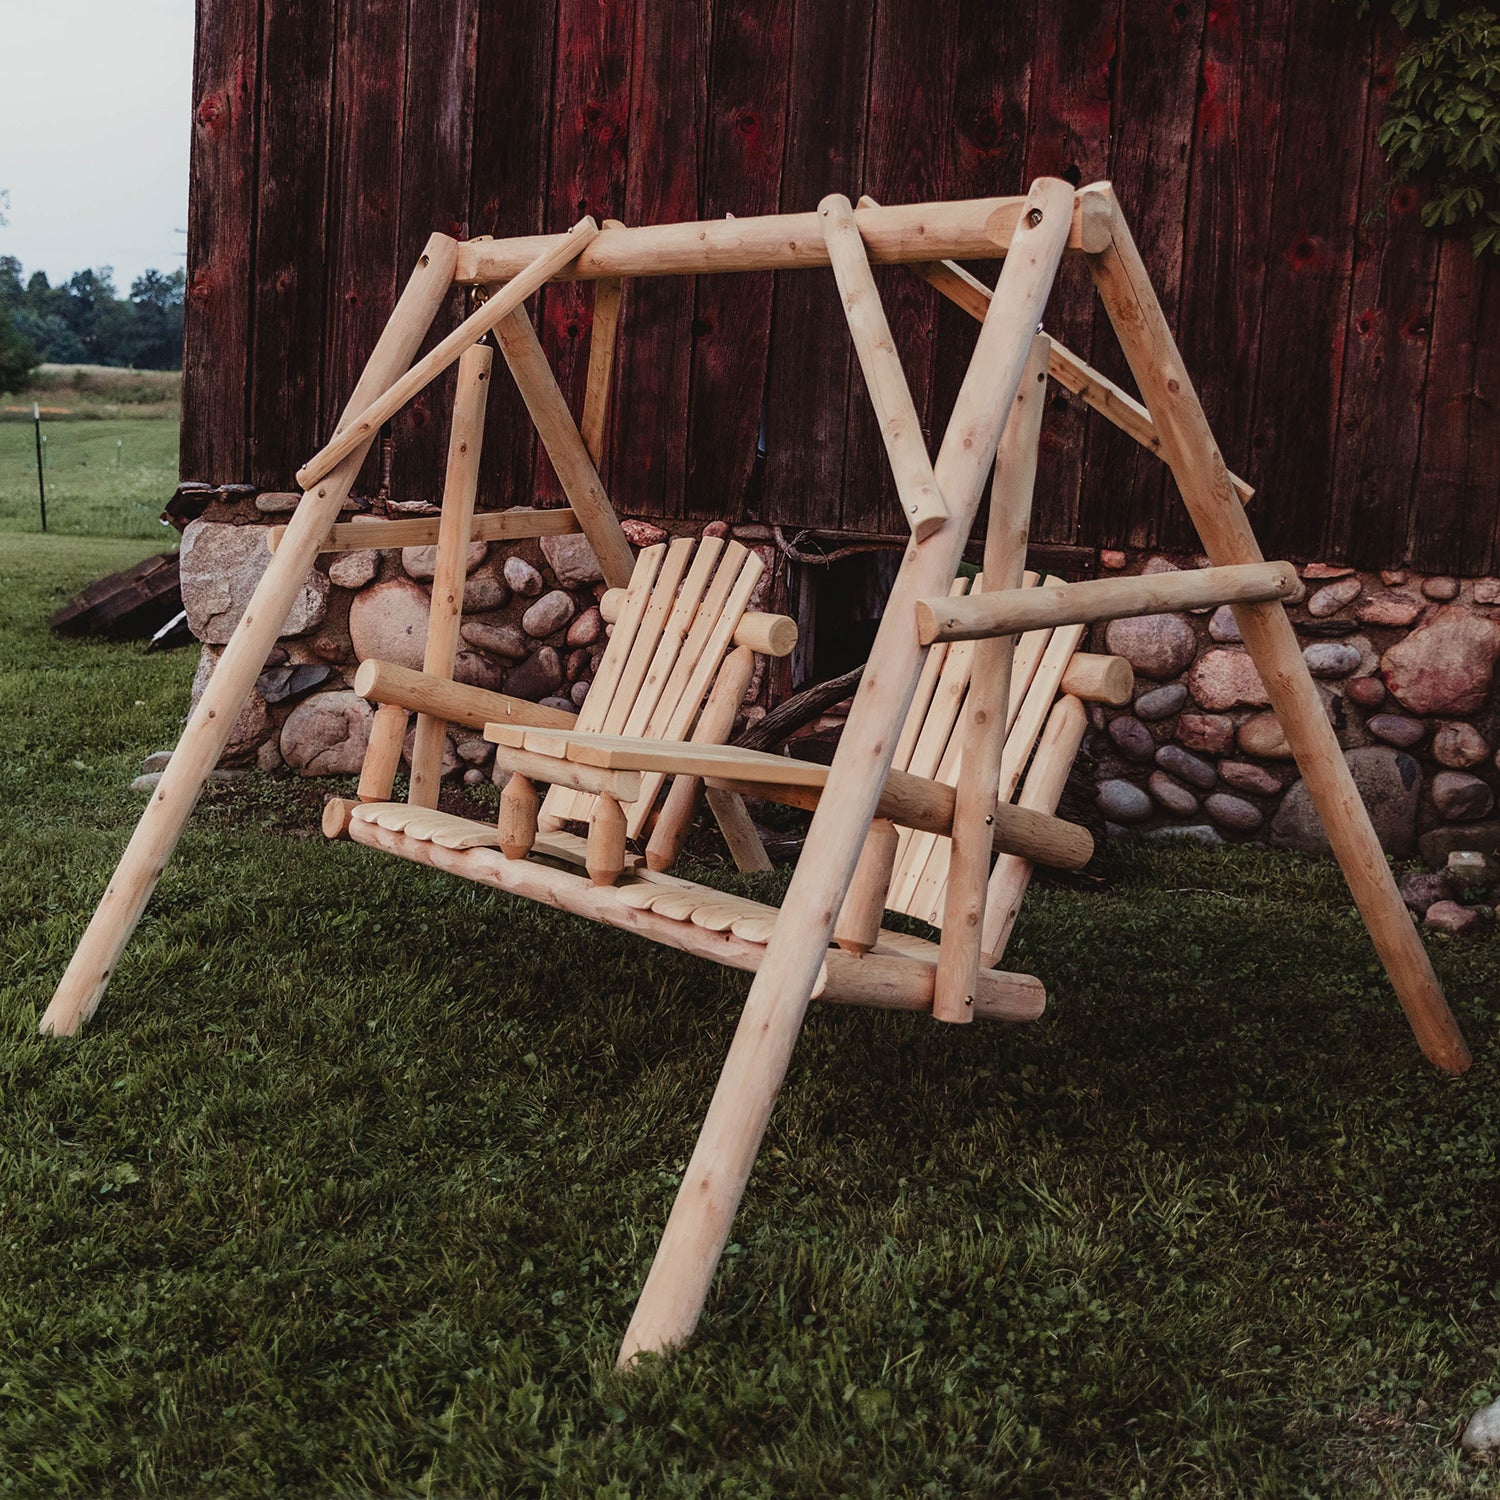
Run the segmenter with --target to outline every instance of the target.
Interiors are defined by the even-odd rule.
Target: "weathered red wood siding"
[[[182,476],[280,489],[325,436],[426,232],[502,235],[563,228],[585,212],[637,222],[811,208],[829,190],[899,201],[1021,191],[1036,173],[1115,180],[1230,463],[1261,489],[1253,514],[1272,554],[1480,573],[1500,568],[1500,271],[1421,229],[1414,189],[1391,196],[1373,136],[1400,36],[1320,0],[667,0],[650,4],[584,0],[199,0]],[[670,517],[726,516],[856,531],[898,532],[899,516],[829,278],[803,274],[631,284],[604,473],[622,512]],[[1158,464],[1062,398],[1049,421],[1034,536],[1052,545],[1191,547],[1191,533]],[[909,274],[878,272],[921,414],[938,438],[973,341],[973,327]],[[512,390],[496,381],[485,450],[486,505],[562,497]],[[362,481],[400,499],[430,497],[440,476],[446,388],[439,384],[399,419]],[[581,401],[592,294],[562,286],[544,294],[537,321],[565,392]],[[1048,316],[1053,332],[1117,377],[1124,368],[1080,266],[1072,266]]]

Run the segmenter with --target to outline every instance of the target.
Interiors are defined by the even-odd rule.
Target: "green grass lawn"
[[[177,533],[160,522],[159,516],[177,485],[178,431],[177,418],[125,416],[92,420],[44,420],[48,532],[74,536],[114,536],[151,539],[161,551],[176,545]],[[40,532],[34,432],[30,421],[0,421],[0,532]]]
[[[227,1496],[1494,1496],[1500,1472],[1459,1456],[1455,1434],[1473,1407],[1500,1394],[1496,938],[1433,947],[1477,1060],[1467,1080],[1440,1078],[1420,1060],[1331,863],[1254,851],[1114,844],[1098,892],[1039,885],[1027,902],[1008,961],[1046,978],[1049,1015],[1032,1028],[957,1027],[857,1010],[812,1010],[698,1337],[683,1353],[622,1379],[611,1367],[748,984],[743,976],[309,832],[298,784],[270,778],[216,789],[206,798],[92,1026],[75,1042],[39,1041],[33,1028],[140,807],[126,787],[142,755],[173,740],[193,660],[51,640],[42,622],[58,597],[145,550],[139,543],[0,537],[0,985],[0,1494]]]

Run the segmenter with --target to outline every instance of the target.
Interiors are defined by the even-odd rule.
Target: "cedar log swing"
[[[983,1013],[1021,1020],[1041,1012],[1038,981],[991,970],[1034,857],[1075,864],[1079,851],[1068,828],[1027,799],[997,815],[1020,768],[1001,769],[1004,712],[1028,631],[1042,623],[1069,630],[1049,690],[1092,619],[1229,602],[1365,923],[1423,1053],[1440,1069],[1460,1074],[1471,1060],[1345,763],[1281,602],[1295,582],[1286,566],[1265,563],[1242,507],[1250,489],[1227,471],[1111,187],[1038,179],[1025,197],[887,207],[830,196],[815,213],[631,228],[584,219],[566,234],[461,243],[438,233],[430,238],[328,444],[298,472],[303,496],[172,757],[40,1024],[44,1034],[71,1035],[92,1015],[294,599],[321,552],[444,540],[582,530],[622,611],[645,609],[639,572],[673,566],[671,558],[634,558],[595,469],[623,277],[831,267],[912,533],[831,767],[803,773],[794,762],[712,744],[713,735],[671,727],[659,739],[592,733],[559,714],[446,683],[427,674],[366,662],[357,685],[382,706],[358,803],[330,802],[324,829],[756,971],[726,1061],[620,1353],[620,1363],[683,1344],[696,1326],[811,998],[919,1009],[957,1023]],[[1166,460],[1212,566],[1195,572],[1027,589],[1023,566],[1043,388],[1049,375]],[[804,847],[779,912],[720,896],[702,927],[672,917],[704,903],[704,889],[645,868],[622,887],[626,800],[672,773],[730,798],[739,789],[816,807]],[[382,525],[335,522],[381,423],[453,362],[461,369],[442,519]],[[869,269],[870,262],[907,265],[981,321],[977,344],[936,457],[929,458]],[[471,514],[488,333],[504,355],[570,502],[570,511]],[[962,743],[965,773],[943,799],[893,763],[913,696],[931,695],[938,652],[967,653],[973,673]],[[1084,258],[1140,390],[1139,402],[1036,331],[1063,256]],[[522,304],[549,279],[596,282],[595,340],[581,428],[566,409]],[[443,718],[482,723],[512,775],[496,830],[433,811]],[[881,891],[897,853],[944,843],[938,946],[880,932]],[[596,797],[587,844],[538,814],[526,772],[552,767],[553,798]],[[983,589],[960,598],[953,582],[993,464]],[[411,363],[453,285],[479,288],[486,300],[427,354]],[[734,644],[727,624],[716,724],[731,716],[753,644]],[[387,803],[409,709],[419,712],[410,804]],[[1071,759],[1083,729],[1078,697],[1063,697],[1043,736]],[[999,257],[1004,261],[993,291],[951,261]],[[743,627],[763,643],[779,626]]]

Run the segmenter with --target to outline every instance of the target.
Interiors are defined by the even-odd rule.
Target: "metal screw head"
[[[1033,228],[1039,227],[1043,220],[1044,215],[1040,208],[1034,207],[1028,211],[1026,216],[1028,225]]]

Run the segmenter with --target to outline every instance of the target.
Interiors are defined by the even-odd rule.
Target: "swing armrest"
[[[814,809],[829,778],[831,767],[744,748],[563,731],[538,730],[507,723],[487,723],[484,737],[497,744],[609,770],[632,770],[702,777],[707,786]],[[996,808],[993,827],[994,848],[1052,868],[1081,869],[1093,855],[1093,839],[1086,829],[1048,814],[1006,803]],[[951,834],[955,796],[953,787],[893,769],[888,774],[875,815],[909,827],[944,835]]]
[[[361,663],[354,681],[354,691],[371,702],[395,705],[482,731],[491,721],[555,730],[570,729],[577,715],[512,696],[459,683],[372,658]]]

